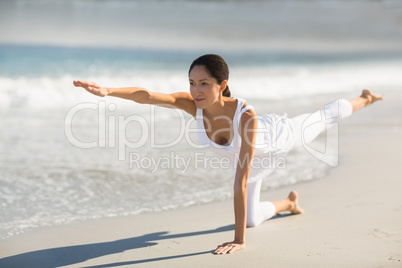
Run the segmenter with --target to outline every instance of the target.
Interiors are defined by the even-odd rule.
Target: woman
[[[353,112],[384,98],[381,96],[373,94],[368,90],[363,90],[362,95],[349,101],[342,99],[332,103],[314,114],[304,114],[291,119],[285,116],[267,115],[257,117],[254,109],[241,99],[231,98],[228,84],[229,72],[228,67],[224,60],[218,55],[209,54],[200,57],[193,62],[189,70],[190,93],[182,92],[167,94],[152,92],[142,88],[103,88],[92,82],[78,81],[73,82],[76,87],[82,87],[91,93],[101,97],[108,96],[118,97],[144,104],[150,104],[183,110],[191,115],[197,120],[198,136],[201,143],[209,144],[212,149],[229,157],[231,164],[235,170],[234,191],[235,232],[233,241],[221,244],[215,249],[215,254],[221,254],[232,253],[245,247],[245,234],[246,226],[255,226],[281,212],[288,211],[294,214],[303,213],[298,204],[298,194],[292,191],[286,199],[272,202],[260,202],[260,193],[262,178],[272,172],[274,167],[264,168],[255,164],[268,154],[272,154],[276,157],[283,156],[293,148],[300,146],[314,139],[325,129],[327,124],[336,122],[340,119],[349,116]],[[321,115],[325,115],[326,120],[307,128],[302,126],[311,115]]]

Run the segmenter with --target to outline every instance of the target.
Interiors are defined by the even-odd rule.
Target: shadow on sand
[[[7,267],[11,268],[16,267],[21,268],[25,267],[34,268],[51,268],[75,264],[83,262],[87,260],[118,253],[133,249],[157,245],[156,241],[209,234],[234,230],[234,225],[230,225],[210,230],[169,235],[169,232],[157,232],[148,234],[141,236],[114,241],[98,243],[63,247],[46,249],[24,253],[0,259],[0,267]],[[128,262],[105,264],[97,266],[91,266],[92,268],[99,267],[115,267],[124,265],[135,264],[158,261],[186,257],[204,254],[213,254],[212,250],[207,251],[155,258],[151,259],[135,260]]]
[[[216,229],[178,234],[170,234],[167,232],[157,232],[136,237],[107,242],[63,247],[47,249],[29,252],[7,257],[0,259],[0,267],[5,267],[12,268],[16,267],[21,268],[27,267],[32,268],[51,268],[77,264],[92,259],[118,253],[138,248],[157,245],[157,241],[168,239],[187,237],[210,234],[234,230],[234,225],[227,225]],[[84,267],[87,268],[114,267],[159,261],[193,256],[205,254],[213,254],[214,249],[206,251],[147,259],[143,259],[124,262],[113,263]],[[274,216],[271,220],[284,218],[293,215],[285,213]]]

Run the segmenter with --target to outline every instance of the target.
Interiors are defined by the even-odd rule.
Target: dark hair
[[[220,84],[225,80],[229,80],[229,69],[226,63],[223,58],[218,55],[214,54],[207,54],[202,56],[201,56],[195,60],[193,62],[190,67],[189,71],[189,75],[191,71],[195,66],[204,66],[207,71],[210,75],[212,77],[216,79],[219,85]],[[223,96],[227,97],[231,97],[231,93],[230,92],[228,84],[225,89],[222,93]]]

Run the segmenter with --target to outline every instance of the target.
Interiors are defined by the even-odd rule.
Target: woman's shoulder
[[[255,115],[254,107],[251,105],[249,105],[249,104],[246,100],[242,99],[238,99],[239,105],[241,105],[240,110],[241,113],[246,113],[244,112],[249,111],[249,115],[250,113],[254,115]]]
[[[239,100],[238,98],[228,97],[223,96],[224,102],[227,103],[235,103]]]
[[[240,104],[241,105],[240,108],[242,108],[246,106],[248,106],[248,104],[245,99],[240,98],[224,97],[225,104],[226,103],[232,105],[237,108]]]
[[[240,102],[238,103],[239,109],[239,115],[242,123],[245,123],[250,121],[248,120],[252,120],[257,119],[256,115],[257,116],[253,106],[249,105],[245,100],[241,99],[237,100]]]

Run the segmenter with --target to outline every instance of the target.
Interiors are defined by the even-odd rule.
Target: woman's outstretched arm
[[[247,215],[247,182],[255,149],[256,130],[258,125],[258,121],[253,110],[248,110],[242,115],[239,126],[239,134],[242,139],[242,143],[240,151],[239,158],[237,165],[234,186],[234,203],[235,225],[235,229],[234,240],[231,242],[227,242],[219,245],[215,251],[215,254],[225,254],[232,253],[245,247],[245,239]]]
[[[81,87],[93,94],[97,96],[103,97],[108,96],[112,96],[134,101],[135,102],[143,104],[149,104],[161,106],[169,108],[180,109],[194,116],[195,118],[196,112],[196,107],[193,99],[190,93],[184,92],[179,92],[171,94],[167,94],[154,92],[148,90],[144,88],[137,87],[117,88],[110,88],[102,87],[97,84],[93,82],[81,81],[73,81],[74,87]]]

